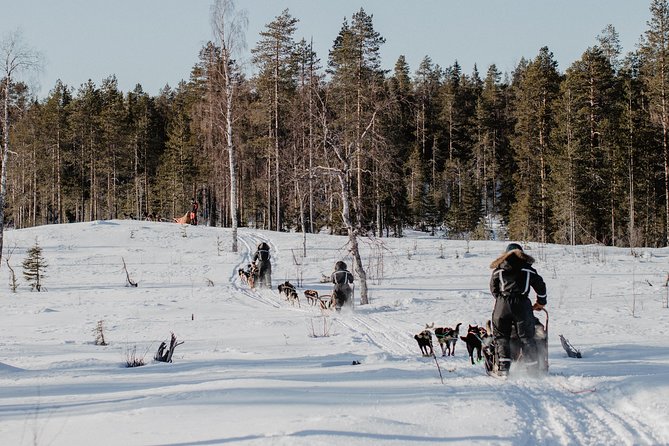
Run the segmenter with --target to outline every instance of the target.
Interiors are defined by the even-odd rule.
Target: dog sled
[[[539,319],[535,317],[535,340],[537,351],[538,371],[543,374],[547,374],[549,365],[548,360],[548,328],[549,316],[547,311],[543,309],[545,316],[543,324]],[[485,372],[491,376],[499,376],[499,365],[494,338],[492,335],[483,347]],[[521,342],[516,333],[514,326],[510,342],[510,346],[512,365],[516,364],[523,365],[523,360]]]

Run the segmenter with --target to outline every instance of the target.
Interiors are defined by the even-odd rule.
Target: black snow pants
[[[510,341],[514,325],[521,343],[524,361],[531,365],[537,362],[537,348],[535,340],[535,318],[533,314],[532,305],[531,301],[526,297],[522,296],[517,298],[497,298],[495,304],[492,317],[493,333],[496,344],[496,351],[499,362],[499,366],[501,370],[508,370],[512,359]]]
[[[335,305],[337,309],[338,309],[347,304],[351,303],[352,288],[347,283],[342,284],[335,284],[333,293],[335,298]]]
[[[258,268],[258,278],[259,286],[266,288],[271,288],[271,264],[270,260],[262,261],[264,260],[258,260],[257,264]]]

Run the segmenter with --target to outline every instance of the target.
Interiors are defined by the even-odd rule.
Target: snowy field
[[[355,309],[329,315],[307,304],[301,292],[309,287],[328,294],[331,286],[320,282],[323,273],[329,276],[337,259],[352,264],[344,237],[310,235],[306,237],[307,255],[302,256],[302,235],[241,229],[239,254],[230,253],[230,230],[138,221],[113,221],[47,226],[6,232],[0,283],[0,445],[348,445],[644,445],[669,444],[669,309],[665,308],[669,249],[629,249],[588,246],[527,245],[548,286],[550,375],[533,379],[513,372],[508,382],[487,377],[482,363],[471,366],[462,340],[457,343],[455,357],[437,357],[444,384],[434,359],[421,357],[413,336],[431,322],[439,326],[486,324],[494,303],[488,289],[491,261],[503,251],[506,242],[454,241],[419,233],[361,243],[370,281],[370,305],[359,305],[357,288]],[[248,263],[259,241],[268,241],[273,251],[273,290],[253,291],[239,281],[236,270]],[[23,279],[21,264],[37,239],[49,264],[42,293],[32,292]],[[173,364],[152,361],[157,347],[173,333],[184,343],[174,350]],[[281,299],[275,287],[284,280],[299,283],[300,308]],[[568,358],[558,339],[561,333],[583,352],[583,359]],[[21,282],[16,294],[9,289],[8,257]],[[102,320],[107,346],[95,345],[95,327]],[[147,361],[144,367],[127,368],[124,363],[132,354]],[[123,260],[138,288],[127,287]]]

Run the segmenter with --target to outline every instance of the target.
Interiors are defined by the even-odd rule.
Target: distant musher
[[[331,280],[334,285],[333,294],[335,301],[335,307],[337,311],[340,311],[342,306],[347,305],[352,305],[352,287],[348,284],[352,284],[354,279],[352,274],[347,269],[346,263],[342,261],[338,261],[335,265],[335,270],[331,276]]]
[[[258,280],[257,285],[260,287],[271,288],[271,276],[270,247],[266,242],[262,242],[257,245],[257,250],[253,258],[253,263],[255,263],[258,270]]]

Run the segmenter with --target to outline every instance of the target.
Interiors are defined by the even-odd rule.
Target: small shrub
[[[314,338],[323,337],[329,337],[332,327],[332,322],[328,316],[322,316],[317,318],[312,318],[310,321],[310,327],[309,336]],[[322,319],[322,323],[315,324],[313,320]]]
[[[137,346],[134,346],[132,350],[126,351],[126,367],[130,368],[133,367],[137,367],[144,366],[145,362],[144,355],[140,356],[137,355]]]
[[[96,325],[96,326],[93,330],[93,331],[95,335],[95,345],[99,345],[104,346],[108,345],[105,340],[104,335],[104,322],[103,320],[99,320]]]

